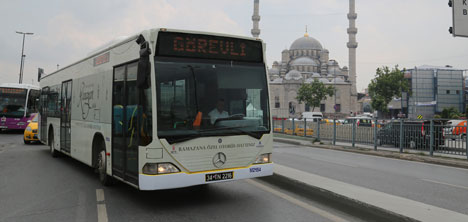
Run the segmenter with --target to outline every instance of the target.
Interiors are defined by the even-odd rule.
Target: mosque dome
[[[297,80],[302,79],[302,75],[299,71],[295,70],[292,70],[288,72],[285,77],[286,80],[290,80],[292,79]]]
[[[325,78],[321,78],[320,77],[319,82],[325,83],[329,83],[329,80]]]
[[[318,65],[313,59],[306,57],[301,57],[296,59],[291,62],[291,66],[296,66],[300,65],[305,66],[318,66]]]
[[[278,68],[272,68],[268,70],[268,73],[271,75],[279,75],[280,71]]]
[[[307,33],[304,35],[305,36],[295,40],[292,44],[290,48],[290,50],[304,50],[302,49],[311,50],[309,49],[316,50],[322,50],[323,48],[320,42],[314,38],[309,36],[308,35]]]
[[[312,78],[319,78],[322,76],[318,73],[313,73],[312,76]]]
[[[345,81],[341,78],[337,77],[335,78],[330,82],[339,83],[345,83]]]

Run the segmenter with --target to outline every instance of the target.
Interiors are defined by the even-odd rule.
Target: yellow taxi
[[[33,114],[34,116],[29,123],[24,132],[24,142],[25,144],[29,144],[32,142],[39,141],[38,136],[38,114]]]

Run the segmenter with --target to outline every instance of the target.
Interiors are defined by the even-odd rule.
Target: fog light
[[[176,167],[176,166],[171,163],[146,163],[143,168],[143,170],[142,170],[144,174],[156,175],[160,174],[164,174],[177,173],[181,171]]]
[[[271,153],[266,153],[268,154],[263,154],[257,157],[256,162],[255,160],[254,164],[258,164],[269,163],[271,162]]]

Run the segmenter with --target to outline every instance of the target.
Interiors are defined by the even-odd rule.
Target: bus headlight
[[[24,130],[30,132],[32,131],[32,128],[29,126]]]
[[[17,124],[18,126],[22,126],[25,125],[25,122],[18,122]]]
[[[171,163],[146,163],[143,168],[143,170],[142,170],[144,174],[155,175],[162,174],[177,173],[181,171],[176,167],[176,166]]]
[[[271,162],[271,153],[266,153],[268,154],[263,154],[257,157],[256,162],[255,160],[254,164],[258,164],[269,163]]]

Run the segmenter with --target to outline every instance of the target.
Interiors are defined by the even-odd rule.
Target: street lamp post
[[[24,53],[24,49],[25,35],[32,35],[35,33],[23,32],[16,31],[17,34],[22,34],[23,36],[22,48],[21,59],[20,65],[19,82],[21,85],[23,77],[24,61],[24,57],[25,57]]]

